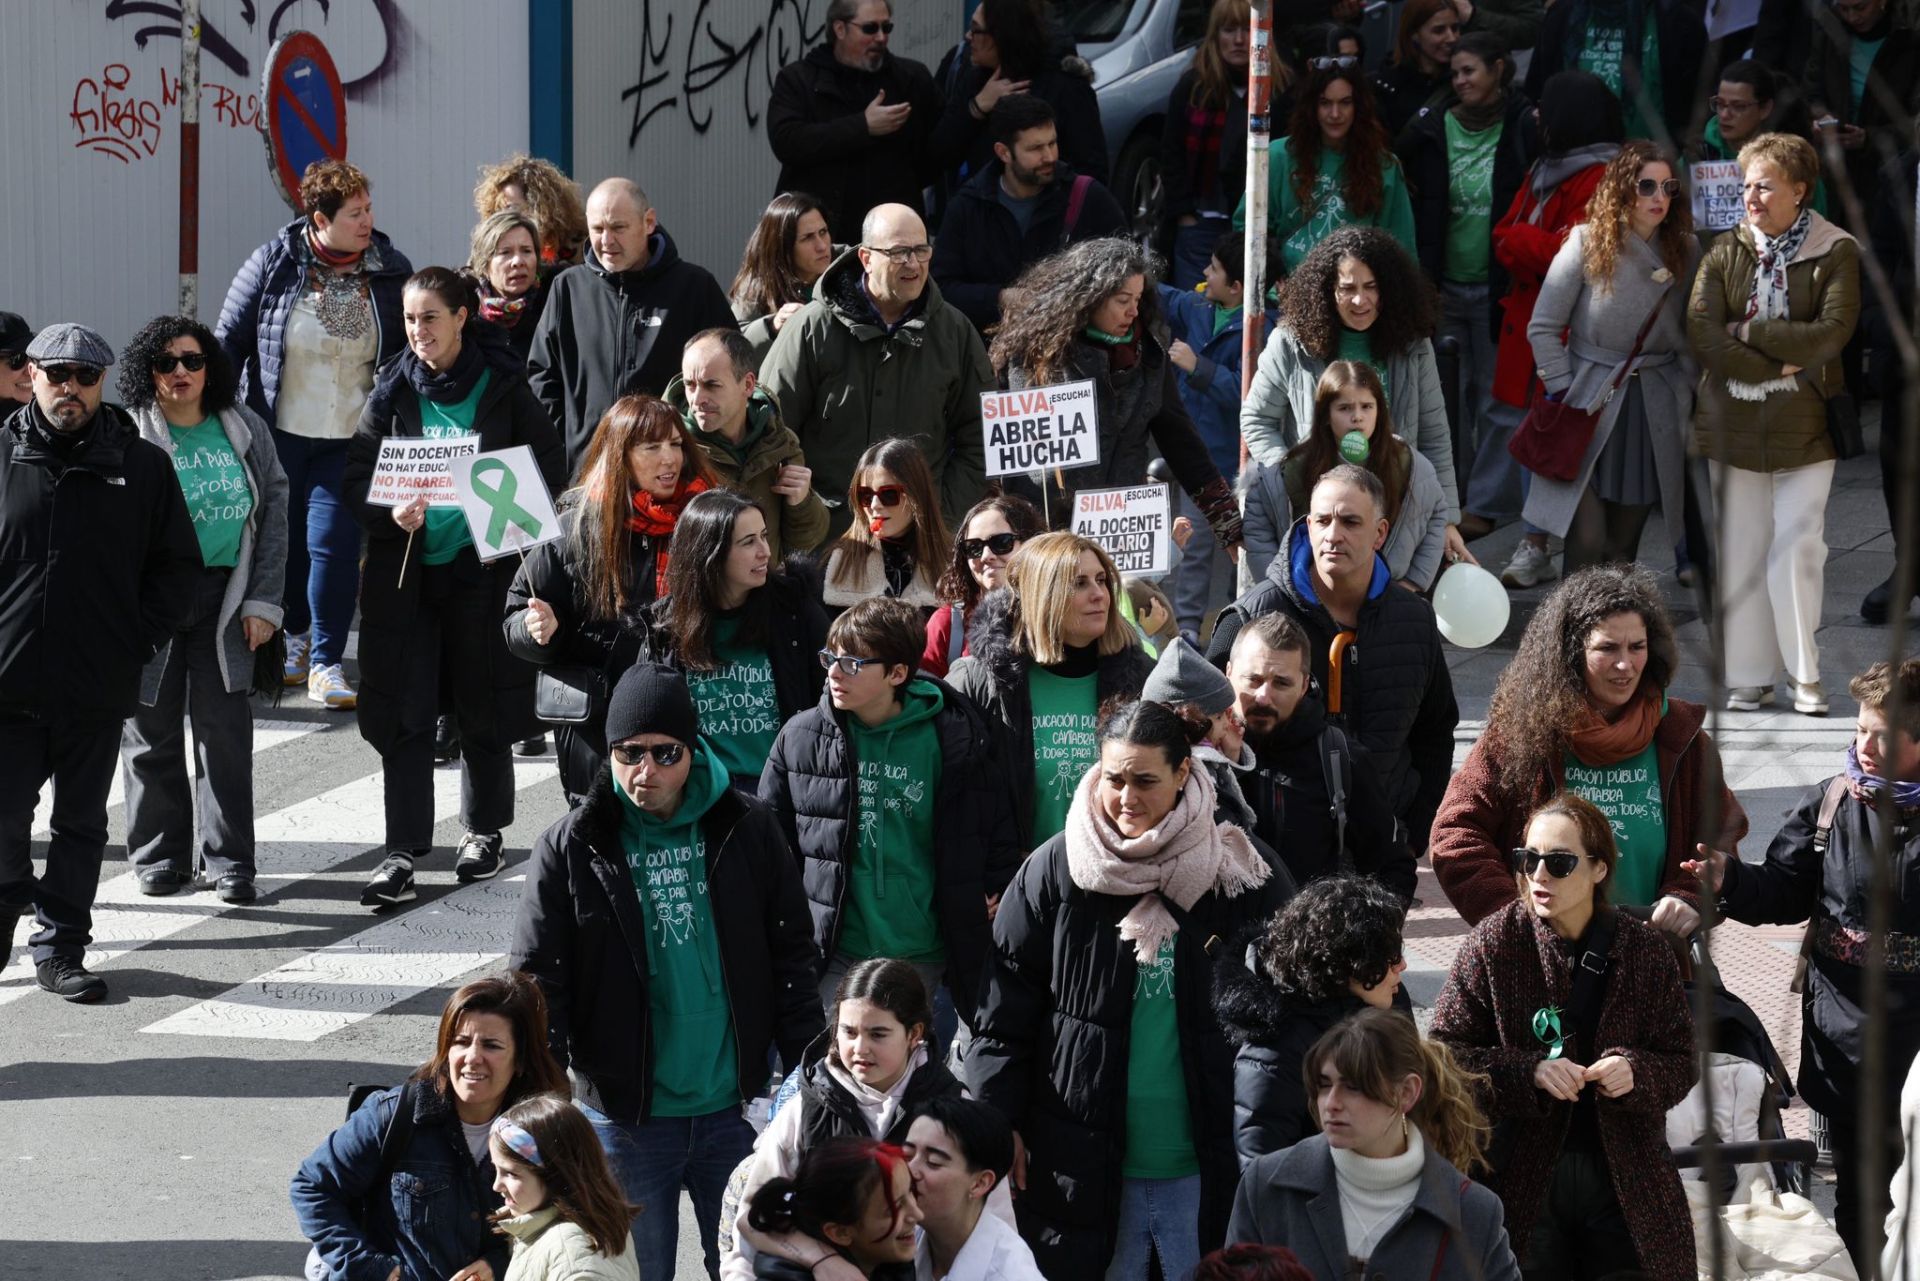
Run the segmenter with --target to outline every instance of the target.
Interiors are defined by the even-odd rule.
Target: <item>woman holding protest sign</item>
[[[409,277],[402,298],[408,348],[381,373],[349,447],[343,482],[343,499],[370,535],[361,596],[362,735],[383,757],[388,854],[361,895],[365,906],[387,908],[414,899],[413,863],[431,847],[433,739],[444,670],[462,740],[461,818],[466,827],[454,869],[462,883],[492,877],[502,867],[501,831],[511,820],[515,794],[509,745],[533,732],[532,672],[509,652],[498,624],[518,559],[510,556],[483,564],[465,513],[457,507],[429,507],[423,495],[389,508],[370,502],[385,439],[473,439],[480,453],[528,447],[549,490],[564,476],[564,456],[553,426],[526,384],[521,363],[499,330],[478,320],[478,299],[471,282],[450,269],[432,266]],[[508,470],[490,492],[474,486],[508,529],[525,529],[526,503],[514,501],[521,482]]]
[[[1175,366],[1158,336],[1157,263],[1129,239],[1108,238],[1081,242],[1029,268],[1013,287],[1023,298],[996,332],[988,353],[1003,386],[1013,391],[1091,380],[1097,421],[1097,462],[1045,467],[1042,485],[1023,474],[1005,477],[1005,487],[1037,503],[1052,528],[1068,523],[1068,491],[1143,484],[1152,443],[1166,459],[1181,488],[1191,496],[1221,545],[1237,547],[1241,539],[1238,506],[1178,395]]]

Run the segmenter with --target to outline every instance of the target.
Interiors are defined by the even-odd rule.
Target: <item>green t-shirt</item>
[[[1028,676],[1033,721],[1034,777],[1032,843],[1036,846],[1062,832],[1078,785],[1099,756],[1096,735],[1098,706],[1096,676],[1064,677],[1035,666]]]
[[[1601,78],[1622,102],[1626,138],[1645,138],[1654,136],[1653,123],[1660,120],[1664,111],[1659,55],[1660,48],[1656,14],[1650,6],[1646,15],[1639,62],[1642,69],[1640,94],[1630,96],[1624,88],[1624,65],[1627,36],[1623,25],[1590,22],[1576,66]]]
[[[1493,221],[1493,185],[1496,156],[1504,125],[1503,120],[1477,132],[1467,130],[1449,110],[1444,119],[1449,169],[1449,216],[1446,233],[1444,278],[1466,284],[1484,283],[1488,277],[1491,229]]]
[[[490,371],[483,371],[469,395],[459,402],[444,403],[420,397],[423,438],[444,439],[471,435],[479,401],[490,381]],[[426,565],[441,565],[451,562],[463,549],[472,546],[472,538],[463,512],[457,507],[435,507],[426,512],[422,534],[424,539],[422,558]]]
[[[709,671],[687,671],[686,680],[697,711],[702,736],[732,776],[757,778],[763,772],[781,722],[768,651],[764,648],[736,644],[740,621],[737,615],[719,615],[715,617],[711,645],[718,667]]]
[[[1411,203],[1398,162],[1390,151],[1382,154],[1382,201],[1371,217],[1358,219],[1348,208],[1342,195],[1345,153],[1322,147],[1316,180],[1305,208],[1296,201],[1292,186],[1293,160],[1284,138],[1271,143],[1269,160],[1268,207],[1270,232],[1282,238],[1282,266],[1286,273],[1294,272],[1310,250],[1334,230],[1346,225],[1368,225],[1382,228],[1397,238],[1411,255],[1417,249]],[[1236,230],[1245,228],[1245,197],[1234,213],[1233,225]]]
[[[1658,898],[1666,858],[1667,828],[1655,743],[1651,742],[1638,755],[1609,767],[1588,766],[1569,753],[1564,764],[1566,788],[1588,799],[1607,816],[1620,853],[1608,897],[1615,906],[1649,906]]]
[[[1336,350],[1336,359],[1367,364],[1373,368],[1379,377],[1390,408],[1392,390],[1387,362],[1376,358],[1369,331],[1352,330],[1343,325],[1340,330]]]
[[[943,762],[934,719],[945,703],[939,688],[918,678],[904,688],[901,710],[882,725],[869,728],[855,716],[847,719],[857,771],[857,843],[847,881],[837,953],[853,960],[887,957],[923,963],[944,961],[945,953],[935,914],[934,803]]]
[[[253,507],[253,497],[243,463],[237,455],[218,416],[213,416],[190,428],[170,427],[175,471],[192,518],[204,565],[209,568],[235,568],[245,526]]]
[[[1199,1172],[1182,1058],[1175,979],[1176,967],[1175,944],[1172,938],[1163,943],[1154,964],[1138,967],[1131,1014],[1126,1091],[1126,1138],[1121,1171],[1125,1177],[1159,1179],[1188,1177]]]
[[[1857,36],[1853,39],[1849,55],[1850,100],[1853,111],[1857,113],[1864,98],[1868,77],[1874,61],[1885,42],[1885,37],[1873,40],[1862,39]]]
[[[673,817],[661,821],[639,809],[615,781],[622,812],[622,846],[646,921],[647,984],[654,1053],[653,1116],[696,1117],[736,1106],[740,1099],[738,1056],[710,900],[701,819],[730,784],[729,776],[710,748],[697,744],[686,791]]]

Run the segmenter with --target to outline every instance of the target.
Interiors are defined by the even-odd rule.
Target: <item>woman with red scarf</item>
[[[718,485],[705,453],[690,436],[679,415],[657,397],[629,394],[614,403],[599,422],[582,463],[578,485],[561,499],[566,537],[537,547],[520,567],[506,601],[505,639],[511,651],[548,672],[548,678],[584,687],[596,701],[583,722],[559,725],[557,737],[561,780],[571,803],[581,801],[605,763],[604,700],[622,673],[638,659],[647,633],[649,604],[668,594],[669,547],[679,517],[689,499]]]

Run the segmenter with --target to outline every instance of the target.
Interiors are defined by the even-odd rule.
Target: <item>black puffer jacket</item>
[[[577,1092],[609,1117],[631,1123],[648,1119],[652,1097],[654,1049],[649,1010],[645,917],[622,847],[620,802],[609,773],[598,776],[585,803],[542,833],[532,854],[509,955],[509,968],[526,971],[540,983],[549,1004],[549,1044],[559,1061],[573,1069]],[[784,1062],[797,1062],[824,1027],[817,991],[818,955],[811,940],[804,896],[779,827],[765,807],[728,787],[701,820],[709,896],[743,1085],[765,1079],[768,1049],[776,1045]]]
[[[1327,1030],[1368,1005],[1349,993],[1317,1004],[1290,1001],[1257,970],[1250,954],[1252,938],[1223,947],[1214,974],[1214,1010],[1228,1042],[1237,1047],[1233,1068],[1234,1144],[1242,1169],[1257,1156],[1282,1150],[1319,1131],[1310,1114],[1302,1070],[1305,1055]]]
[[[1345,649],[1342,712],[1350,740],[1368,756],[1379,773],[1416,856],[1423,850],[1451,771],[1454,731],[1460,716],[1432,608],[1422,597],[1386,582],[1382,563],[1376,558],[1375,588],[1359,612],[1356,639]],[[1303,591],[1309,552],[1304,517],[1293,525],[1269,568],[1268,577],[1221,612],[1208,647],[1208,659],[1223,669],[1235,639],[1246,622],[1271,612],[1284,611],[1304,628],[1310,639],[1313,677],[1322,691],[1328,688],[1330,646],[1341,630],[1323,605]]]
[[[991,937],[985,898],[1003,893],[1023,857],[1020,833],[993,754],[994,732],[982,710],[946,683],[923,675],[942,695],[943,705],[933,721],[941,752],[941,771],[933,807],[935,907],[948,964],[947,983],[961,1017],[971,1023]],[[781,729],[761,780],[761,798],[771,805],[801,870],[813,920],[814,940],[823,958],[832,958],[838,943],[848,870],[854,856],[858,830],[854,781],[858,765],[845,718],[823,691],[816,706],[789,720]]]
[[[1083,891],[1070,880],[1064,833],[1043,845],[1022,865],[996,915],[986,991],[979,1011],[968,1072],[972,1095],[1001,1110],[1024,1140],[1028,1156],[1027,1189],[1015,1202],[1020,1227],[1044,1275],[1054,1281],[1097,1281],[1111,1258],[1122,1187],[1130,1029],[1137,976],[1134,946],[1120,938],[1118,926],[1136,899]],[[1213,1013],[1213,953],[1282,906],[1294,886],[1268,850],[1260,849],[1275,871],[1263,886],[1232,899],[1209,893],[1195,902],[1174,938],[1179,1042],[1202,1185],[1200,1245],[1203,1252],[1221,1245],[1239,1172],[1233,1144],[1233,1053]]]
[[[820,699],[826,676],[817,656],[826,643],[828,620],[821,598],[822,577],[817,562],[797,554],[768,574],[766,584],[741,608],[741,614],[757,609],[765,611],[768,638],[767,648],[780,720],[784,723],[812,708]],[[685,670],[667,624],[671,597],[661,597],[646,610],[646,630],[639,639],[645,659]]]
[[[949,677],[953,688],[973,699],[993,723],[998,749],[996,753],[1011,800],[1022,848],[1031,848],[1034,772],[1033,710],[1027,675],[1033,664],[1031,658],[1015,650],[1013,634],[1015,599],[1010,589],[1002,587],[984,596],[968,624],[969,654],[954,665]],[[1110,698],[1138,698],[1154,663],[1142,649],[1132,645],[1123,651],[1097,659],[1097,702],[1103,706]]]
[[[788,1105],[801,1108],[799,1151],[804,1151],[835,1137],[875,1138],[898,1145],[903,1143],[913,1120],[931,1100],[962,1097],[965,1089],[928,1042],[926,1059],[911,1071],[892,1124],[885,1134],[873,1135],[858,1102],[830,1072],[826,1057],[835,1033],[831,1025],[808,1050],[797,1095]]]

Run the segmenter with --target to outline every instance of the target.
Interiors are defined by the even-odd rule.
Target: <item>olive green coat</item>
[[[677,413],[725,486],[733,488],[757,503],[768,522],[767,533],[772,562],[777,566],[789,552],[811,552],[826,542],[830,517],[821,496],[816,490],[795,506],[773,491],[782,467],[788,464],[806,465],[806,456],[795,433],[782,422],[777,403],[764,390],[756,388],[748,402],[748,430],[744,451],[732,447],[722,436],[699,428],[690,410],[683,376],[676,375],[663,391],[663,400]]]
[[[1688,315],[1688,337],[1702,369],[1695,409],[1694,455],[1746,470],[1768,473],[1834,459],[1826,427],[1826,398],[1845,391],[1840,353],[1855,331],[1860,309],[1859,254],[1855,238],[1814,212],[1812,228],[1787,270],[1789,318],[1751,322],[1745,343],[1728,333],[1727,325],[1743,316],[1752,295],[1757,259],[1749,223],[1720,236],[1706,254],[1695,279]],[[1793,390],[1773,393],[1760,402],[1736,399],[1727,389],[1729,379],[1756,384],[1780,377],[1783,364],[1802,367]]]

